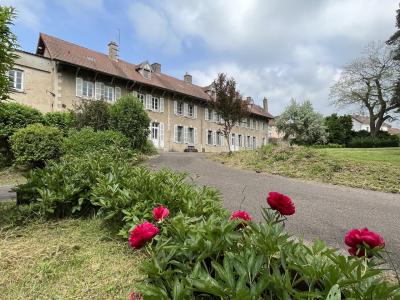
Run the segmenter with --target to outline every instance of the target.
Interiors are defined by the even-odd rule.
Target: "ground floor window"
[[[176,131],[175,138],[176,142],[181,143],[185,142],[184,141],[184,127],[179,125],[176,126]]]
[[[187,142],[190,144],[194,144],[194,138],[195,140],[194,134],[195,136],[194,129],[194,128],[189,127],[187,130]]]
[[[242,135],[239,134],[238,137],[238,145],[239,147],[243,147],[243,140]]]
[[[207,144],[209,145],[213,145],[213,132],[210,130],[208,130],[207,133]]]
[[[216,142],[217,146],[222,146],[223,144],[223,139],[224,137],[222,132],[217,132],[216,139],[217,139]]]
[[[159,136],[159,123],[153,122],[151,125],[151,138],[154,140],[158,140]]]
[[[253,142],[252,140],[253,148],[254,149],[257,147],[256,138],[257,137],[253,137]]]
[[[110,101],[110,102],[114,101],[114,88],[110,86],[105,86],[105,100]]]

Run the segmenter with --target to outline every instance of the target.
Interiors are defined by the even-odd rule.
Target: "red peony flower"
[[[269,204],[272,209],[279,211],[281,215],[293,215],[295,212],[295,207],[290,197],[287,196],[283,194],[276,192],[270,192],[268,195],[267,199],[267,203]]]
[[[162,206],[157,207],[153,209],[153,216],[156,221],[163,221],[169,214],[169,210],[165,207],[161,205]]]
[[[348,232],[345,236],[345,240],[344,241],[346,245],[350,247],[348,250],[351,255],[360,257],[365,256],[365,243],[371,249],[378,247],[384,247],[385,243],[382,237],[378,234],[372,231],[370,231],[366,228],[361,229],[353,229]]]
[[[229,220],[240,219],[246,221],[251,221],[251,216],[245,211],[244,211],[239,210],[232,213]]]
[[[131,292],[129,296],[129,300],[142,300],[143,298],[142,294],[141,293],[137,293],[133,291],[134,292]]]
[[[159,230],[157,227],[152,224],[148,222],[144,222],[144,223],[138,225],[130,232],[129,243],[133,248],[138,249],[142,247],[146,242],[151,240],[154,236],[158,234]]]

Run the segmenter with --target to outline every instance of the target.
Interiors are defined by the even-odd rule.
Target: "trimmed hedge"
[[[63,137],[62,133],[58,128],[47,126],[40,124],[32,124],[19,130],[11,136],[10,141],[11,147],[17,163],[22,164],[26,164],[38,167],[43,167],[46,161],[60,157],[62,153],[61,148]]]
[[[46,113],[44,116],[44,124],[48,126],[51,126],[59,128],[63,133],[65,135],[67,135],[68,131],[73,128],[75,127],[75,118],[72,112],[50,112],[50,113]]]
[[[400,145],[400,139],[398,136],[376,137],[367,136],[365,137],[355,137],[351,139],[347,146],[351,148],[369,148],[388,147],[399,147]]]
[[[94,131],[94,129],[90,127],[86,127],[78,131],[74,129],[69,131],[68,137],[65,138],[63,144],[63,152],[67,154],[79,155],[85,152],[91,152],[101,150],[105,150],[111,147],[116,147],[129,148],[129,139],[122,134],[118,132],[109,130],[105,131]]]

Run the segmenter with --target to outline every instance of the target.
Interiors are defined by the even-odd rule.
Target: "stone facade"
[[[20,52],[20,58],[16,60],[15,68],[23,72],[23,89],[12,94],[12,98],[16,101],[36,108],[43,112],[62,111],[73,109],[85,100],[95,101],[99,99],[106,100],[112,103],[120,96],[131,94],[139,98],[152,121],[150,125],[151,133],[149,137],[157,148],[163,151],[173,151],[182,152],[190,146],[201,152],[219,152],[228,150],[227,142],[220,132],[222,128],[219,124],[219,117],[210,110],[205,100],[153,86],[99,72],[53,59],[45,50],[44,55],[37,55],[25,52]],[[267,143],[268,139],[268,124],[269,118],[261,115],[251,114],[248,119],[234,127],[229,138],[232,150],[253,149]],[[190,75],[186,74],[183,83],[192,85]],[[156,64],[156,68],[150,67],[150,72],[160,72],[161,65]]]

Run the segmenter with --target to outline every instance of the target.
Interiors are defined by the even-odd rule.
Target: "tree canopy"
[[[397,61],[400,61],[400,9],[396,10],[396,24],[397,30],[390,38],[387,42],[388,45],[392,45],[394,48],[394,54],[393,59]],[[400,112],[400,75],[397,77],[397,81],[395,85],[395,90],[393,96],[395,98],[393,102],[398,104],[398,112]]]
[[[10,85],[9,82],[8,71],[13,67],[14,61],[18,56],[15,51],[17,47],[17,39],[14,33],[12,32],[11,27],[13,24],[13,20],[15,17],[15,12],[14,8],[6,6],[0,6],[0,68],[0,101],[5,100],[9,98]]]
[[[227,141],[229,152],[231,152],[229,138],[232,129],[235,124],[242,121],[248,114],[248,107],[249,103],[247,101],[243,100],[236,86],[236,81],[232,78],[228,78],[226,74],[220,73],[213,83],[212,86],[215,92],[215,98],[211,97],[210,101],[212,109],[221,117],[220,125],[222,126],[222,131]]]
[[[325,128],[323,116],[314,110],[311,101],[305,101],[302,103],[298,103],[292,98],[290,105],[286,107],[283,113],[279,117],[277,121],[277,127],[279,131],[284,133],[284,139],[289,139],[295,143],[303,145],[323,144],[327,142],[327,134]]]
[[[394,54],[391,47],[381,43],[371,43],[365,50],[364,55],[344,66],[339,79],[331,88],[331,98],[333,103],[340,107],[358,106],[363,110],[367,111],[369,115],[371,136],[376,136],[384,122],[396,119],[396,111],[399,106],[399,99],[394,97],[395,91],[396,81],[399,75],[399,62],[393,59]]]

